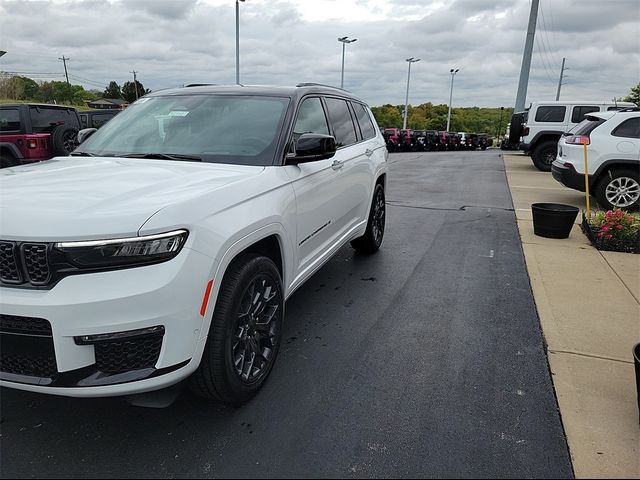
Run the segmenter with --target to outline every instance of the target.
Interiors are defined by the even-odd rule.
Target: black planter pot
[[[579,211],[578,208],[570,205],[550,203],[536,203],[532,205],[534,233],[539,236],[550,238],[562,239],[568,237]]]

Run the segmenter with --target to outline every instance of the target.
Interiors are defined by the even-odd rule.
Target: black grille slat
[[[48,258],[48,250],[46,244],[23,244],[21,248],[24,264],[29,280],[32,285],[43,285],[47,284],[50,278],[50,272]]]
[[[17,284],[22,283],[22,278],[17,259],[17,249],[15,243],[11,242],[0,242],[0,281],[11,284]]]
[[[124,340],[110,341],[102,341],[95,344],[95,353],[97,369],[102,372],[107,373],[118,373],[147,368],[153,368],[158,360],[162,344],[163,335],[148,335]]]
[[[0,314],[0,332],[5,333],[11,333],[27,335],[52,336],[52,330],[50,322],[45,319],[33,317],[28,317]]]

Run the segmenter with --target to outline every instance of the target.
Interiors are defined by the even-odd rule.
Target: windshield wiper
[[[71,156],[83,156],[94,157],[98,155],[89,152],[81,151],[75,151],[70,153]]]
[[[119,155],[120,157],[125,158],[133,158],[156,159],[174,160],[183,161],[202,161],[202,157],[191,155],[176,154],[154,153],[133,153],[131,154]]]

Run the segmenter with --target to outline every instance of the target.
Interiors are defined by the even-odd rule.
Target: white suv
[[[533,102],[525,116],[526,122],[522,127],[522,134],[520,149],[530,155],[535,166],[542,171],[550,171],[552,162],[555,158],[558,142],[561,136],[573,128],[583,120],[588,113],[600,112],[636,106],[629,102],[601,101],[548,101],[546,102]]]
[[[587,145],[587,165],[590,191],[594,193],[601,207],[608,209],[619,208],[627,210],[636,210],[640,208],[640,108],[589,114],[586,119],[570,132],[563,136],[558,144],[557,157],[552,166],[552,174],[556,180],[568,187],[584,192],[585,184],[584,145]]]
[[[246,401],[260,389],[274,364],[281,342],[285,300],[346,243],[367,254],[378,250],[384,234],[387,155],[384,140],[368,106],[344,90],[312,84],[300,84],[296,87],[196,86],[157,92],[141,98],[87,139],[68,157],[60,157],[34,165],[9,168],[0,172],[0,384],[13,388],[67,396],[114,396],[157,390],[190,377],[190,385],[199,394],[236,405]]]

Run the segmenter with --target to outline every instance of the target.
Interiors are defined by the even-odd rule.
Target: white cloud
[[[404,104],[407,68],[404,59],[411,56],[423,59],[412,67],[410,102],[416,104],[426,102],[447,103],[451,67],[461,68],[455,80],[454,105],[507,106],[514,104],[529,12],[528,0],[281,0],[248,0],[240,4],[241,82],[248,84],[292,84],[307,80],[339,86],[342,48],[336,38],[346,35],[359,41],[346,46],[345,87],[372,104]],[[154,90],[191,83],[233,83],[235,79],[235,2],[231,0],[122,0],[48,1],[0,0],[0,49],[9,52],[0,59],[0,71],[38,72],[33,78],[63,78],[61,55],[71,58],[67,65],[73,81],[91,87],[130,80],[133,68],[145,86]],[[626,94],[640,79],[640,2],[624,0],[541,0],[537,45],[533,58],[528,100],[554,98],[561,57],[567,57],[567,84],[563,88],[563,98],[609,98]]]

